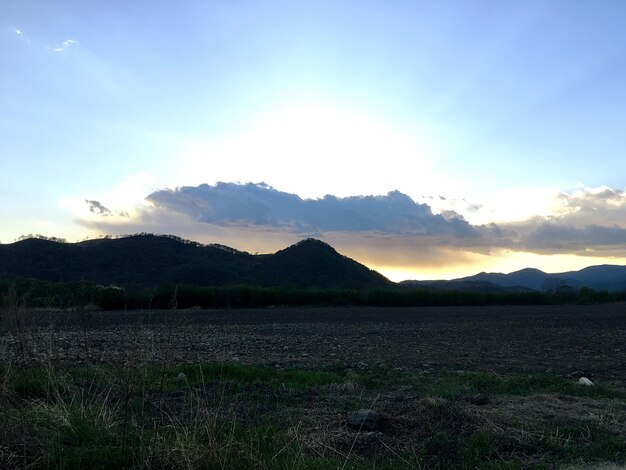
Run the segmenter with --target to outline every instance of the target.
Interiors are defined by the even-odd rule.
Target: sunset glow
[[[601,263],[626,264],[626,133],[626,78],[621,64],[626,46],[626,4],[608,1],[599,6],[561,1],[551,2],[374,2],[278,3],[188,1],[163,5],[139,1],[128,4],[5,2],[0,6],[0,52],[6,73],[0,74],[0,94],[3,185],[0,191],[0,242],[9,244],[28,232],[77,241],[92,237],[143,232],[168,233],[206,243],[220,243],[251,252],[273,252],[306,237],[318,238],[394,280],[454,278],[484,271],[509,272],[529,266],[556,273]]]

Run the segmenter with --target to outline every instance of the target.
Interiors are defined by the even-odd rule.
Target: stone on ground
[[[362,409],[358,411],[351,414],[348,418],[348,425],[359,430],[368,431],[374,431],[378,429],[380,420],[380,416],[372,410],[368,409]]]

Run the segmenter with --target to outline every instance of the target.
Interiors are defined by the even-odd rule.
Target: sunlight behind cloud
[[[318,104],[310,104],[286,108],[260,118],[245,132],[188,144],[182,153],[183,168],[179,169],[178,180],[194,184],[222,181],[266,181],[284,190],[296,193],[302,197],[319,197],[329,193],[339,196],[359,194],[380,194],[396,189],[412,193],[433,189],[437,183],[432,164],[434,151],[424,136],[414,129],[400,127],[364,114]]]
[[[100,220],[105,213],[110,218],[110,222],[123,223],[130,222],[138,213],[142,209],[151,205],[145,200],[145,196],[159,187],[158,180],[149,173],[142,173],[133,176],[123,181],[116,186],[101,193],[88,195],[89,199],[85,197],[63,196],[59,201],[59,206],[66,209],[70,209],[75,217],[84,221]],[[99,210],[94,210],[94,205],[100,206]]]
[[[558,199],[560,192],[558,188],[550,186],[526,186],[524,187],[515,187],[503,190],[484,193],[479,195],[472,199],[473,203],[471,207],[462,203],[454,202],[446,209],[459,211],[471,224],[481,224],[523,221],[535,217],[545,217],[562,215],[564,209]]]
[[[145,196],[159,187],[159,180],[150,173],[145,172],[133,176],[123,181],[115,187],[105,193],[103,199],[114,207],[125,210],[129,210],[138,206],[146,206]]]

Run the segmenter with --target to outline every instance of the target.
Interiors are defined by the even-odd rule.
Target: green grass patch
[[[626,399],[626,390],[611,383],[597,383],[592,387],[582,386],[574,381],[563,377],[547,374],[538,374],[503,376],[480,372],[460,374],[456,373],[444,373],[440,375],[433,374],[426,376],[395,369],[383,368],[375,368],[364,371],[351,372],[353,379],[362,386],[374,388],[385,388],[402,385],[411,385],[419,395],[428,396],[437,396],[448,399],[455,400],[469,394],[528,396],[538,394],[560,394],[580,397],[597,398],[611,398]],[[346,377],[346,371],[341,369],[334,369],[336,373]]]
[[[591,387],[582,386],[568,379],[552,375],[542,374],[519,376],[502,377],[485,373],[473,373],[469,374],[461,374],[447,375],[437,378],[418,378],[415,383],[416,388],[426,395],[436,395],[449,399],[456,399],[468,394],[482,394],[494,396],[501,395],[527,396],[538,394],[561,394],[573,396],[595,398],[626,398],[625,392],[609,384],[601,384]]]
[[[50,375],[46,373],[46,370],[42,368],[34,368],[30,369],[15,369],[6,371],[7,387],[19,396],[31,398],[45,398],[50,395],[52,385]]]
[[[229,363],[221,364],[183,365],[174,368],[169,376],[169,386],[181,385],[181,380],[177,379],[179,373],[184,373],[186,378],[185,382],[188,386],[193,387],[217,381],[228,381],[241,384],[262,383],[273,389],[286,389],[301,390],[341,382],[346,380],[336,373],[325,371],[313,371],[292,369],[287,371],[268,367]]]

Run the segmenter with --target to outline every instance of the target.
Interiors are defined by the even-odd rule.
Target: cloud
[[[113,216],[115,215],[119,217],[125,218],[129,218],[130,214],[125,211],[113,211],[104,205],[100,202],[96,200],[89,200],[85,199],[84,201],[88,208],[89,212],[98,216],[107,217]]]
[[[593,255],[599,252],[610,252],[611,255],[620,256],[626,255],[626,229],[616,225],[606,226],[595,224],[590,224],[582,226],[576,226],[567,222],[567,218],[560,220],[552,221],[538,220],[521,224],[516,227],[521,236],[516,246],[533,252],[548,253],[573,253],[581,255]]]
[[[60,46],[54,47],[53,50],[56,53],[62,52],[64,51],[71,46],[77,43],[77,41],[72,39],[66,39],[66,40],[62,42]]]
[[[22,29],[16,27],[12,29],[14,33],[19,39],[17,39],[23,41],[30,45],[31,41],[30,37],[26,35]]]
[[[544,217],[533,217],[521,222],[506,225],[520,235],[514,241],[513,247],[539,253],[568,253],[591,256],[600,252],[613,256],[624,256],[626,252],[626,228],[623,223],[626,219],[626,195],[624,191],[603,186],[596,188],[583,188],[570,192],[562,192],[557,195],[552,215]]]
[[[279,191],[263,183],[253,184],[218,183],[214,185],[205,184],[195,187],[184,187],[173,190],[163,190],[152,193],[147,198],[155,207],[188,215],[198,221],[218,225],[245,225],[266,226],[300,232],[377,232],[416,236],[450,236],[456,238],[475,238],[480,236],[479,231],[468,223],[457,213],[450,211],[445,214],[434,214],[429,205],[417,203],[408,196],[397,191],[377,196],[353,196],[341,198],[329,194],[319,199],[303,199],[294,194]]]
[[[29,44],[33,43],[36,47],[40,47],[45,50],[51,51],[55,53],[61,53],[74,45],[79,44],[77,40],[71,38],[67,38],[59,44],[53,45],[42,43],[36,36],[32,42],[31,38],[25,34],[21,28],[15,27],[13,30],[14,34],[19,38]]]
[[[99,201],[93,200],[85,200],[90,212],[99,215],[104,216],[108,216],[112,215],[112,211],[103,205]]]
[[[621,221],[626,220],[626,197],[624,192],[607,188],[588,189],[559,194],[559,206],[552,215],[532,217],[520,222],[471,224],[454,210],[441,210],[438,214],[429,204],[417,202],[401,192],[395,191],[382,195],[340,197],[329,195],[316,199],[306,199],[291,193],[280,191],[264,183],[254,184],[217,183],[153,191],[144,199],[148,204],[122,215],[92,200],[85,200],[93,217],[79,219],[79,223],[100,234],[117,234],[142,232],[169,233],[207,243],[216,242],[253,252],[270,252],[306,237],[317,237],[373,265],[420,266],[433,270],[440,266],[460,265],[500,257],[505,253],[548,255],[575,255],[603,257],[626,257],[626,229]],[[124,217],[108,217],[112,213]],[[611,223],[618,218],[621,223]]]
[[[572,223],[581,224],[604,224],[608,225],[619,224],[626,220],[626,194],[624,191],[610,188],[606,186],[601,186],[597,188],[582,188],[570,193],[560,193],[558,197],[558,202],[561,208],[560,214],[561,218],[566,219]]]

